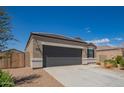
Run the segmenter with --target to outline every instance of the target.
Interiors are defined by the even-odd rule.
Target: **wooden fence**
[[[25,67],[25,58],[24,60],[25,56],[24,58],[24,53],[12,53],[11,55],[7,56],[4,55],[0,56],[0,68],[14,68]]]

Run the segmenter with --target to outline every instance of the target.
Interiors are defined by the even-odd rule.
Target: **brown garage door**
[[[50,46],[44,45],[43,48],[43,67],[59,66],[68,65],[77,65],[82,63],[82,49],[69,48],[61,47]]]

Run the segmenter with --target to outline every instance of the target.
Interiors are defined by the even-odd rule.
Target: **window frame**
[[[95,56],[95,52],[94,48],[87,48],[87,58],[94,58]],[[92,51],[90,54],[91,49]],[[92,54],[91,55],[91,53],[92,53]]]

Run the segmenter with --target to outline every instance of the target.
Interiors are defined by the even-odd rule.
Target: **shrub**
[[[124,67],[124,60],[123,57],[120,61],[120,67]]]
[[[118,56],[114,59],[117,61],[117,64],[120,64],[120,60],[124,59],[123,58],[122,56]]]
[[[107,60],[104,61],[105,64],[110,63],[111,63],[111,59]]]
[[[96,62],[97,65],[101,65],[101,62]]]
[[[112,67],[117,67],[117,63],[116,60],[112,59],[108,59],[110,60],[106,60],[104,61],[105,65],[109,65],[108,64],[110,65],[110,63]]]
[[[15,85],[14,82],[14,81],[11,75],[7,72],[0,70],[0,87],[11,87]]]
[[[105,60],[104,63],[104,67],[107,68],[111,68],[112,67],[112,63],[111,65],[110,60]]]
[[[112,67],[117,67],[117,61],[112,59],[111,61],[110,59],[110,63],[114,66]]]
[[[104,64],[105,63],[109,62],[109,60],[104,60]]]

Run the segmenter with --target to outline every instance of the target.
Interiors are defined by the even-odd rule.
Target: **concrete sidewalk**
[[[124,71],[119,71],[121,72],[105,69],[98,67],[100,66],[92,65],[77,65],[73,66],[69,66],[53,67],[45,68],[46,71],[50,74],[56,79],[60,82],[65,86],[72,87],[124,87]]]

